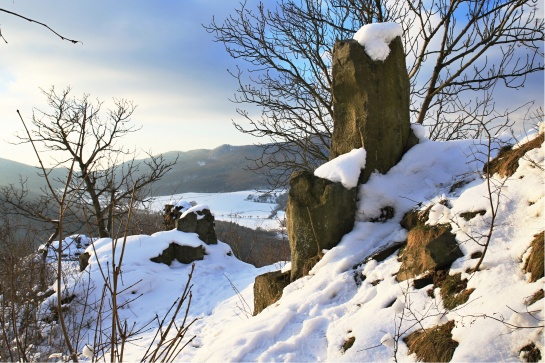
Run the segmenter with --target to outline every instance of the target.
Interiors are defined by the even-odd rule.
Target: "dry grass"
[[[496,158],[485,164],[483,170],[484,173],[491,176],[497,173],[502,177],[510,177],[515,173],[519,165],[519,161],[528,151],[541,146],[544,141],[544,135],[542,132],[539,136],[515,149],[510,148],[512,147],[505,147],[501,149]]]
[[[449,310],[451,310],[458,306],[463,304],[467,302],[471,293],[475,290],[473,289],[466,289],[467,285],[467,279],[461,280],[461,273],[451,275],[446,275],[444,280],[441,283],[441,289],[440,291],[443,302],[444,307]]]
[[[424,225],[429,218],[429,213],[432,207],[430,206],[424,210],[414,209],[406,213],[400,222],[401,226],[408,230],[410,230],[418,226]]]
[[[460,217],[461,217],[467,221],[468,221],[479,215],[484,216],[482,215],[486,214],[486,210],[477,210],[479,211],[470,212],[466,212],[460,213]]]
[[[541,289],[537,291],[531,296],[526,299],[525,304],[528,306],[532,305],[536,302],[544,298],[545,297],[545,293],[543,289]]]
[[[534,282],[545,276],[544,275],[544,241],[545,231],[535,235],[533,240],[530,245],[531,249],[530,253],[524,265],[524,270],[528,273],[530,273],[530,282]]]
[[[423,330],[416,331],[407,336],[404,340],[408,347],[410,353],[415,353],[418,361],[431,362],[448,362],[451,360],[455,350],[459,343],[453,340],[451,332],[455,325],[454,321],[452,320],[445,324]]]
[[[520,350],[522,361],[527,362],[537,362],[541,361],[542,356],[540,350],[536,347],[534,343],[533,342],[525,346]]]
[[[353,337],[349,337],[344,343],[342,347],[342,353],[344,353],[344,352],[352,347],[355,341],[355,337],[351,336]]]

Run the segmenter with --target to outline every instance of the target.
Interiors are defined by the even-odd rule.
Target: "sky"
[[[33,108],[47,110],[45,97],[40,89],[49,90],[53,85],[58,91],[70,86],[74,96],[79,97],[86,93],[103,101],[106,107],[112,107],[112,97],[131,100],[138,106],[132,118],[135,124],[142,127],[140,131],[123,138],[123,145],[157,154],[175,150],[210,149],[226,143],[235,145],[252,144],[256,140],[237,131],[231,121],[238,118],[235,105],[228,100],[236,91],[236,84],[226,70],[235,65],[222,46],[201,26],[209,23],[213,16],[223,20],[237,3],[229,1],[200,0],[155,2],[127,0],[115,1],[34,1],[17,0],[2,4],[3,8],[47,24],[62,36],[82,42],[75,45],[59,38],[45,28],[4,13],[0,13],[0,30],[7,42],[0,41],[0,117],[3,131],[0,140],[0,157],[35,165],[36,159],[29,145],[13,146],[14,134],[23,130],[16,112],[18,108],[26,120],[31,118]]]
[[[14,0],[2,4],[3,8],[44,23],[65,37],[81,41],[75,45],[59,38],[42,26],[0,12],[0,30],[7,44],[0,39],[0,120],[2,127],[0,142],[0,157],[35,165],[37,161],[30,145],[14,146],[15,133],[24,130],[16,112],[18,108],[26,120],[31,119],[33,108],[47,110],[46,99],[41,90],[72,88],[72,95],[78,97],[87,94],[104,102],[106,108],[112,106],[112,98],[122,98],[133,101],[138,107],[131,120],[142,129],[123,138],[123,146],[156,154],[176,150],[211,149],[223,144],[242,145],[255,143],[259,140],[236,130],[231,121],[245,122],[236,112],[236,105],[229,101],[238,86],[226,70],[234,68],[236,63],[201,25],[210,23],[213,16],[220,22],[239,5],[234,1],[210,0],[159,1],[125,0],[114,1],[96,0],[71,1],[65,0]],[[527,87],[514,93],[500,95],[499,102],[510,101],[520,104],[535,97],[543,105],[543,74],[529,77]]]

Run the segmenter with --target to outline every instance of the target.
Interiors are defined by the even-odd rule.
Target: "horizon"
[[[252,145],[261,140],[238,131],[232,124],[233,120],[247,125],[246,121],[236,113],[236,105],[229,100],[235,93],[238,84],[226,71],[241,63],[229,57],[222,44],[215,42],[201,25],[209,23],[214,15],[219,22],[234,11],[236,4],[211,0],[161,3],[161,7],[144,1],[121,1],[113,3],[102,1],[71,2],[67,0],[34,2],[27,0],[21,0],[5,5],[6,9],[46,24],[62,36],[82,42],[77,44],[62,40],[45,28],[8,14],[0,13],[1,33],[8,43],[0,42],[4,52],[0,76],[0,118],[3,122],[3,136],[0,145],[0,157],[34,166],[38,164],[32,148],[28,146],[14,146],[15,134],[24,130],[16,112],[18,108],[26,120],[30,119],[35,108],[47,111],[46,100],[39,88],[47,90],[54,85],[57,91],[72,86],[72,96],[78,97],[85,93],[104,102],[106,110],[114,97],[132,100],[137,107],[131,120],[142,130],[124,137],[120,144],[128,148],[157,155],[172,151],[187,151],[199,149],[213,149],[225,144],[236,146]],[[527,78],[524,89],[497,92],[496,104],[513,109],[535,97],[535,107],[544,106],[543,71]]]

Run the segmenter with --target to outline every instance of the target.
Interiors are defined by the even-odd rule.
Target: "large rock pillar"
[[[335,42],[332,69],[333,116],[334,124],[330,160],[357,148],[364,147],[367,153],[366,166],[360,175],[359,183],[365,183],[374,170],[384,174],[393,166],[399,162],[403,155],[409,148],[418,143],[418,139],[414,136],[410,127],[409,98],[410,86],[401,39],[397,36],[390,44],[390,53],[385,61],[375,61],[368,56],[363,47],[355,40],[344,40]]]

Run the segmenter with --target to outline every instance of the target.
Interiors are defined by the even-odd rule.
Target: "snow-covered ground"
[[[181,245],[204,246],[207,254],[195,264],[190,318],[198,318],[187,334],[197,336],[176,359],[180,361],[298,361],[363,362],[394,361],[415,361],[415,354],[409,355],[407,346],[401,339],[395,352],[394,340],[401,330],[404,336],[422,327],[427,328],[454,320],[453,339],[458,342],[452,361],[519,361],[520,348],[533,341],[543,354],[543,300],[526,307],[525,300],[543,286],[544,278],[530,284],[522,268],[533,236],[544,230],[544,146],[528,152],[515,175],[506,180],[496,175],[490,180],[497,185],[503,184],[500,193],[494,193],[493,198],[500,198],[493,235],[480,272],[473,274],[466,272],[477,264],[469,255],[483,249],[469,237],[477,238],[487,232],[491,216],[486,182],[481,173],[483,164],[474,158],[486,148],[471,141],[425,142],[413,147],[387,175],[373,174],[368,183],[360,187],[358,218],[353,230],[344,237],[338,246],[328,251],[308,275],[287,286],[281,299],[253,318],[253,282],[256,275],[279,269],[278,264],[258,269],[235,259],[226,243],[207,247],[194,235],[173,230],[148,236],[129,236],[124,253],[121,302],[127,302],[126,308],[120,310],[123,319],[141,326],[157,315],[162,316],[183,290],[191,266],[175,263],[169,266],[149,261],[173,242]],[[418,290],[411,285],[412,278],[399,284],[394,277],[401,264],[395,254],[381,262],[363,262],[367,256],[384,246],[404,240],[408,234],[399,223],[404,214],[419,203],[424,207],[433,205],[428,224],[450,223],[464,255],[453,264],[450,274],[459,273],[469,280],[468,287],[475,289],[466,304],[449,311],[444,308],[438,291],[431,298],[427,292],[433,285]],[[83,292],[90,284],[91,300],[99,298],[103,279],[98,263],[105,267],[112,257],[111,239],[102,239],[86,250],[93,255],[87,270],[78,276],[79,288],[70,281],[68,290]],[[217,217],[238,210],[250,192],[228,194],[216,204],[213,196],[184,194],[184,198],[208,204]],[[153,329],[141,334],[138,344],[126,346],[125,360],[131,361],[141,358],[154,333]],[[383,222],[371,222],[385,205],[394,207],[395,217]],[[460,213],[483,209],[487,212],[468,221],[458,217]],[[452,183],[465,179],[469,183],[451,192]],[[350,337],[355,339],[352,347],[344,350],[343,345]],[[255,203],[264,217],[268,206]],[[82,339],[82,344],[92,341],[89,334]],[[421,323],[415,325],[415,315]],[[441,199],[449,203],[438,204]]]
[[[182,201],[208,205],[216,220],[232,222],[253,229],[260,228],[268,230],[280,229],[280,224],[285,218],[285,212],[281,210],[273,213],[276,207],[276,203],[264,203],[256,201],[258,196],[265,194],[267,192],[257,192],[253,190],[224,193],[186,193],[167,196],[156,197],[151,205],[152,210],[162,211],[165,204],[169,203],[174,204],[178,203]],[[276,191],[272,193],[281,194],[283,191]]]

